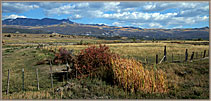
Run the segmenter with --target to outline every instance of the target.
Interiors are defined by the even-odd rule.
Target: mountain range
[[[3,24],[2,31],[4,33],[16,33],[14,32],[23,33],[46,34],[57,33],[61,34],[76,35],[85,35],[97,37],[112,37],[116,36],[133,38],[144,39],[200,39],[198,38],[209,40],[209,27],[197,28],[174,29],[148,29],[133,27],[125,27],[109,26],[102,24],[81,24],[73,22],[68,19],[63,19],[61,20],[48,18],[40,19],[22,18],[18,18],[16,19],[6,19],[2,21],[2,26]]]
[[[71,21],[68,20],[70,19],[63,19],[61,20],[48,18],[38,19],[24,18],[18,18],[14,19],[6,19],[2,21],[3,25],[14,25],[29,26],[36,26],[51,25],[63,23],[67,23],[72,24],[74,23]]]

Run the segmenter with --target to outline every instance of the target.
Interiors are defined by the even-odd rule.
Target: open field
[[[3,41],[8,44],[14,44],[21,43],[19,44],[30,43],[38,44],[41,43],[76,43],[81,41],[82,39],[84,43],[96,44],[99,43],[109,43],[126,42],[134,42],[134,40],[132,39],[124,39],[123,37],[123,40],[107,40],[99,39],[92,37],[84,36],[66,35],[60,35],[42,34],[26,34],[8,33],[4,33],[2,34],[3,38]],[[173,40],[167,41],[169,40],[157,41],[155,40],[154,42],[157,43],[155,42],[172,43],[170,42],[179,43],[177,42],[188,44],[200,43],[204,43],[208,44],[210,42],[206,40],[204,41],[200,41],[182,40],[183,41],[177,40]],[[149,42],[151,43],[154,41],[148,40],[135,40],[135,42],[149,43]],[[10,37],[7,36],[9,35]]]
[[[134,58],[138,60],[145,61],[146,57],[150,63],[155,63],[155,58],[157,53],[159,56],[159,60],[164,57],[163,56],[164,52],[163,51],[165,45],[167,48],[167,55],[168,61],[171,61],[172,59],[172,54],[176,55],[173,58],[184,61],[185,59],[185,50],[188,49],[189,56],[191,56],[192,52],[198,52],[198,57],[202,56],[201,55],[201,52],[205,52],[203,51],[206,50],[208,51],[209,47],[208,45],[197,45],[185,44],[167,43],[115,43],[113,44],[107,44],[105,45],[109,46],[112,51],[118,54],[121,54],[122,57],[130,58]],[[64,47],[68,49],[72,49],[76,50],[76,52],[87,47],[90,47],[87,45],[66,45],[64,46],[58,46],[57,49],[61,48],[59,47]],[[52,46],[53,49],[57,47],[56,46]]]
[[[2,52],[3,54],[2,66],[3,72],[3,91],[2,89],[4,99],[73,99],[140,99],[209,99],[209,59],[202,59],[201,55],[206,49],[207,53],[210,45],[199,44],[209,41],[181,41],[175,40],[178,42],[184,42],[182,43],[171,43],[171,41],[161,41],[157,42],[147,41],[141,41],[144,43],[110,43],[105,45],[110,47],[112,52],[119,54],[123,58],[133,58],[140,62],[144,64],[144,68],[154,67],[155,61],[155,55],[158,54],[159,58],[159,62],[163,56],[164,45],[167,47],[167,62],[162,62],[161,64],[157,64],[155,68],[162,70],[166,73],[168,84],[168,92],[164,93],[147,93],[141,92],[131,93],[126,92],[120,87],[116,85],[112,85],[100,79],[93,78],[77,79],[75,78],[68,80],[72,84],[71,90],[62,92],[57,92],[54,90],[65,85],[67,81],[66,80],[61,80],[54,76],[54,83],[53,88],[51,88],[50,73],[50,68],[49,64],[45,64],[37,65],[38,62],[44,60],[49,59],[53,59],[54,55],[53,53],[46,50],[47,49],[57,50],[61,47],[64,47],[68,49],[75,49],[74,53],[78,54],[80,50],[85,49],[91,45],[79,45],[57,44],[60,42],[73,43],[77,43],[81,41],[86,42],[94,43],[93,45],[98,46],[96,42],[103,43],[110,42],[114,42],[114,40],[100,40],[100,39],[80,37],[72,38],[72,36],[63,38],[59,37],[51,37],[45,38],[40,35],[27,34],[26,38],[25,36],[16,37],[3,37],[4,44]],[[198,52],[198,56],[194,55],[194,60],[190,61],[184,62],[185,58],[185,49],[188,49],[188,61],[190,59],[192,52]],[[9,93],[10,94],[6,95],[7,83],[7,70],[10,69],[10,88]],[[25,91],[22,91],[22,84],[21,69],[24,68],[25,72]],[[65,65],[53,65],[53,72],[58,72],[66,68]],[[37,91],[36,76],[36,68],[39,68],[39,73],[40,89],[41,90]],[[36,49],[37,43],[52,43],[41,49]],[[172,63],[172,53],[174,56],[174,60],[181,60],[181,63]],[[26,43],[36,43],[31,45]],[[200,45],[195,45],[192,43],[197,43]],[[208,57],[208,52],[205,56]],[[22,34],[15,34],[18,35],[24,35]]]

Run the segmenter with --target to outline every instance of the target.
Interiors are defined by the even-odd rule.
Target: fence
[[[197,59],[204,58],[209,56],[209,50],[204,50],[200,52],[199,51],[195,52],[193,51],[190,53],[189,51],[191,50],[186,49],[184,53],[185,54],[180,54],[174,53],[168,54],[167,49],[169,48],[166,46],[164,46],[163,56],[162,54],[155,54],[155,58],[153,57],[146,56],[145,58],[138,59],[136,60],[140,60],[143,62],[141,63],[148,64],[159,64],[163,62],[167,62],[176,63],[181,62],[192,61]],[[57,46],[54,48],[53,47],[49,45],[46,45],[42,44],[44,45],[38,45],[37,48],[40,49],[45,50],[56,53],[57,51],[58,46],[57,44],[53,46]],[[161,58],[160,60],[158,59]]]
[[[52,62],[51,64],[52,60],[49,60],[50,73],[50,77],[51,83],[50,84],[52,89],[54,84],[53,81],[53,75]],[[36,76],[35,74],[36,79],[37,83],[36,81],[37,87],[36,85],[38,92],[40,89],[39,74],[39,69],[37,68],[36,67],[35,72]],[[11,71],[12,70],[8,69],[7,84],[6,95],[9,94],[10,80]],[[23,67],[21,72],[22,76],[21,79],[22,77],[22,91],[25,91],[25,85],[26,87],[25,82],[25,74],[24,76],[25,72]],[[67,78],[66,76],[66,81],[68,81],[68,72],[67,70],[66,74]],[[62,81],[64,82],[65,81],[64,78],[65,78],[63,74]],[[70,66],[68,64],[66,66]],[[66,67],[68,68],[70,67]]]
[[[205,50],[201,52],[194,52],[194,51],[190,54],[187,52],[190,50],[186,49],[183,55],[184,55],[186,56],[182,57],[182,54],[173,54],[173,53],[169,55],[168,55],[167,51],[167,47],[165,45],[164,47],[164,54],[160,56],[162,57],[159,62],[159,54],[156,54],[155,57],[155,64],[159,64],[163,62],[168,62],[170,61],[171,63],[184,62],[196,60],[206,58],[206,56],[209,56],[209,51]],[[52,62],[50,59],[49,63],[50,69],[51,88],[53,88],[53,75]],[[37,86],[37,90],[40,90],[39,77],[39,72],[38,68],[34,71],[37,73],[35,73],[37,84],[36,82]],[[7,87],[6,94],[10,93],[9,92],[10,84],[10,69],[8,69]],[[23,67],[22,72],[22,91],[25,91],[24,72],[25,72]],[[70,65],[66,64],[67,70],[66,74],[67,78],[66,76],[66,81],[68,81],[68,66]],[[36,48],[41,49],[45,49],[44,47],[46,46],[40,46],[40,45]],[[145,62],[145,63],[149,64],[148,58],[146,55]],[[64,76],[63,74],[63,80],[61,81],[64,81]],[[53,50],[53,48],[50,48],[50,50]],[[55,47],[55,51],[56,53],[56,49]],[[174,57],[178,56],[177,57],[177,58]],[[47,49],[48,51],[48,46]],[[77,77],[77,72],[76,75]],[[170,57],[172,58],[169,58]]]
[[[191,62],[195,59],[196,60],[197,59],[206,58],[206,56],[209,56],[209,51],[208,49],[208,54],[206,54],[206,50],[205,49],[202,53],[201,51],[201,55],[199,58],[198,52],[194,52],[193,50],[192,54],[189,54],[188,53],[188,49],[186,49],[184,55],[185,53],[185,57],[183,60],[182,55],[183,54],[173,54],[172,52],[171,57],[171,62],[173,63],[180,62],[184,62],[191,61]],[[167,57],[166,46],[164,46],[164,55],[160,62],[158,63],[158,54],[156,54],[156,59],[155,57],[156,60],[156,64],[158,64],[162,63],[163,61],[167,61]],[[179,59],[175,59],[175,55],[178,55],[176,56],[180,58]],[[190,55],[190,59],[189,60],[189,55]]]

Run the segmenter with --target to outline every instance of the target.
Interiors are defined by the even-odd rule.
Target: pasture
[[[159,41],[156,42],[148,40],[147,41],[141,40],[135,43],[131,40],[104,40],[95,38],[80,36],[73,36],[63,35],[63,37],[56,35],[52,37],[49,35],[39,34],[41,35],[27,34],[11,34],[13,37],[5,37],[9,33],[5,33],[2,38],[4,42],[2,48],[2,66],[3,74],[2,87],[3,99],[191,99],[208,99],[209,97],[209,48],[209,44],[203,44],[205,43],[209,43],[209,41],[193,41],[181,40]],[[63,47],[69,50],[74,50],[74,54],[79,54],[81,50],[93,46],[99,46],[99,44],[105,44],[114,53],[119,54],[121,58],[132,59],[132,58],[141,63],[142,63],[144,68],[149,68],[156,67],[156,69],[164,71],[166,76],[168,92],[162,93],[148,93],[140,91],[136,92],[129,92],[117,85],[110,84],[98,78],[88,78],[79,79],[75,78],[67,79],[64,77],[62,80],[54,75],[53,80],[53,87],[51,87],[50,70],[50,66],[48,62],[38,65],[37,63],[44,60],[54,59],[55,54],[49,50],[56,51],[58,52],[59,48]],[[57,65],[52,65],[52,72],[54,73],[66,68],[65,64],[61,64]],[[157,54],[159,62],[164,57],[164,46],[166,46],[167,57],[167,61],[157,64],[155,63]],[[63,87],[68,84],[71,85],[68,91],[63,91],[57,92],[57,89]],[[36,68],[39,70],[39,80],[40,90],[37,90]],[[6,94],[7,90],[8,69],[10,69],[9,90],[9,94]],[[24,68],[24,90],[22,90],[22,68]],[[188,49],[188,61],[184,62],[186,49]],[[192,61],[190,61],[192,52],[195,53]],[[40,44],[44,44],[44,47],[38,48],[36,47]],[[90,43],[88,44],[78,45],[83,39],[83,43]],[[172,62],[172,53],[174,60],[180,62]],[[204,50],[206,50],[205,58],[203,58]]]

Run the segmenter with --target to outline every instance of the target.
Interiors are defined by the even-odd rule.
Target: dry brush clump
[[[108,46],[103,45],[99,45],[99,47],[93,46],[91,46],[87,48],[82,50],[79,54],[75,55],[73,70],[72,72],[78,77],[76,78],[87,77],[97,77],[102,79],[110,83],[115,83],[123,88],[132,92],[137,91],[142,91],[148,93],[152,93],[154,92],[159,93],[163,93],[167,91],[167,83],[165,74],[163,71],[152,68],[153,69],[147,69],[143,67],[141,63],[133,59],[124,59],[120,58],[117,54],[111,52]],[[60,54],[65,61],[67,57],[62,55],[61,54],[66,54],[69,52],[63,49],[60,49]]]
[[[67,62],[71,63],[69,62],[74,62],[74,59],[73,50],[68,50],[65,48],[61,48],[63,47],[59,48],[59,52],[54,54],[56,55],[55,56],[53,60],[54,64],[66,64]]]
[[[83,76],[84,75],[89,75],[96,77],[96,76],[106,80],[110,80],[114,77],[113,76],[111,65],[111,60],[116,57],[118,56],[114,54],[113,54],[107,46],[103,45],[99,45],[99,47],[93,46],[91,46],[85,49],[81,50],[81,51],[76,57],[76,61],[77,59],[75,66],[76,70]]]
[[[155,70],[153,69],[149,70],[144,68],[141,63],[137,62],[136,60],[130,59],[114,59],[116,60],[112,60],[112,62],[113,66],[112,66],[114,74],[114,82],[115,80],[117,84],[123,87],[123,88],[132,92],[137,91],[141,91],[149,93],[153,93],[154,92],[159,93],[163,93],[167,91],[167,83],[165,75],[161,70]]]

